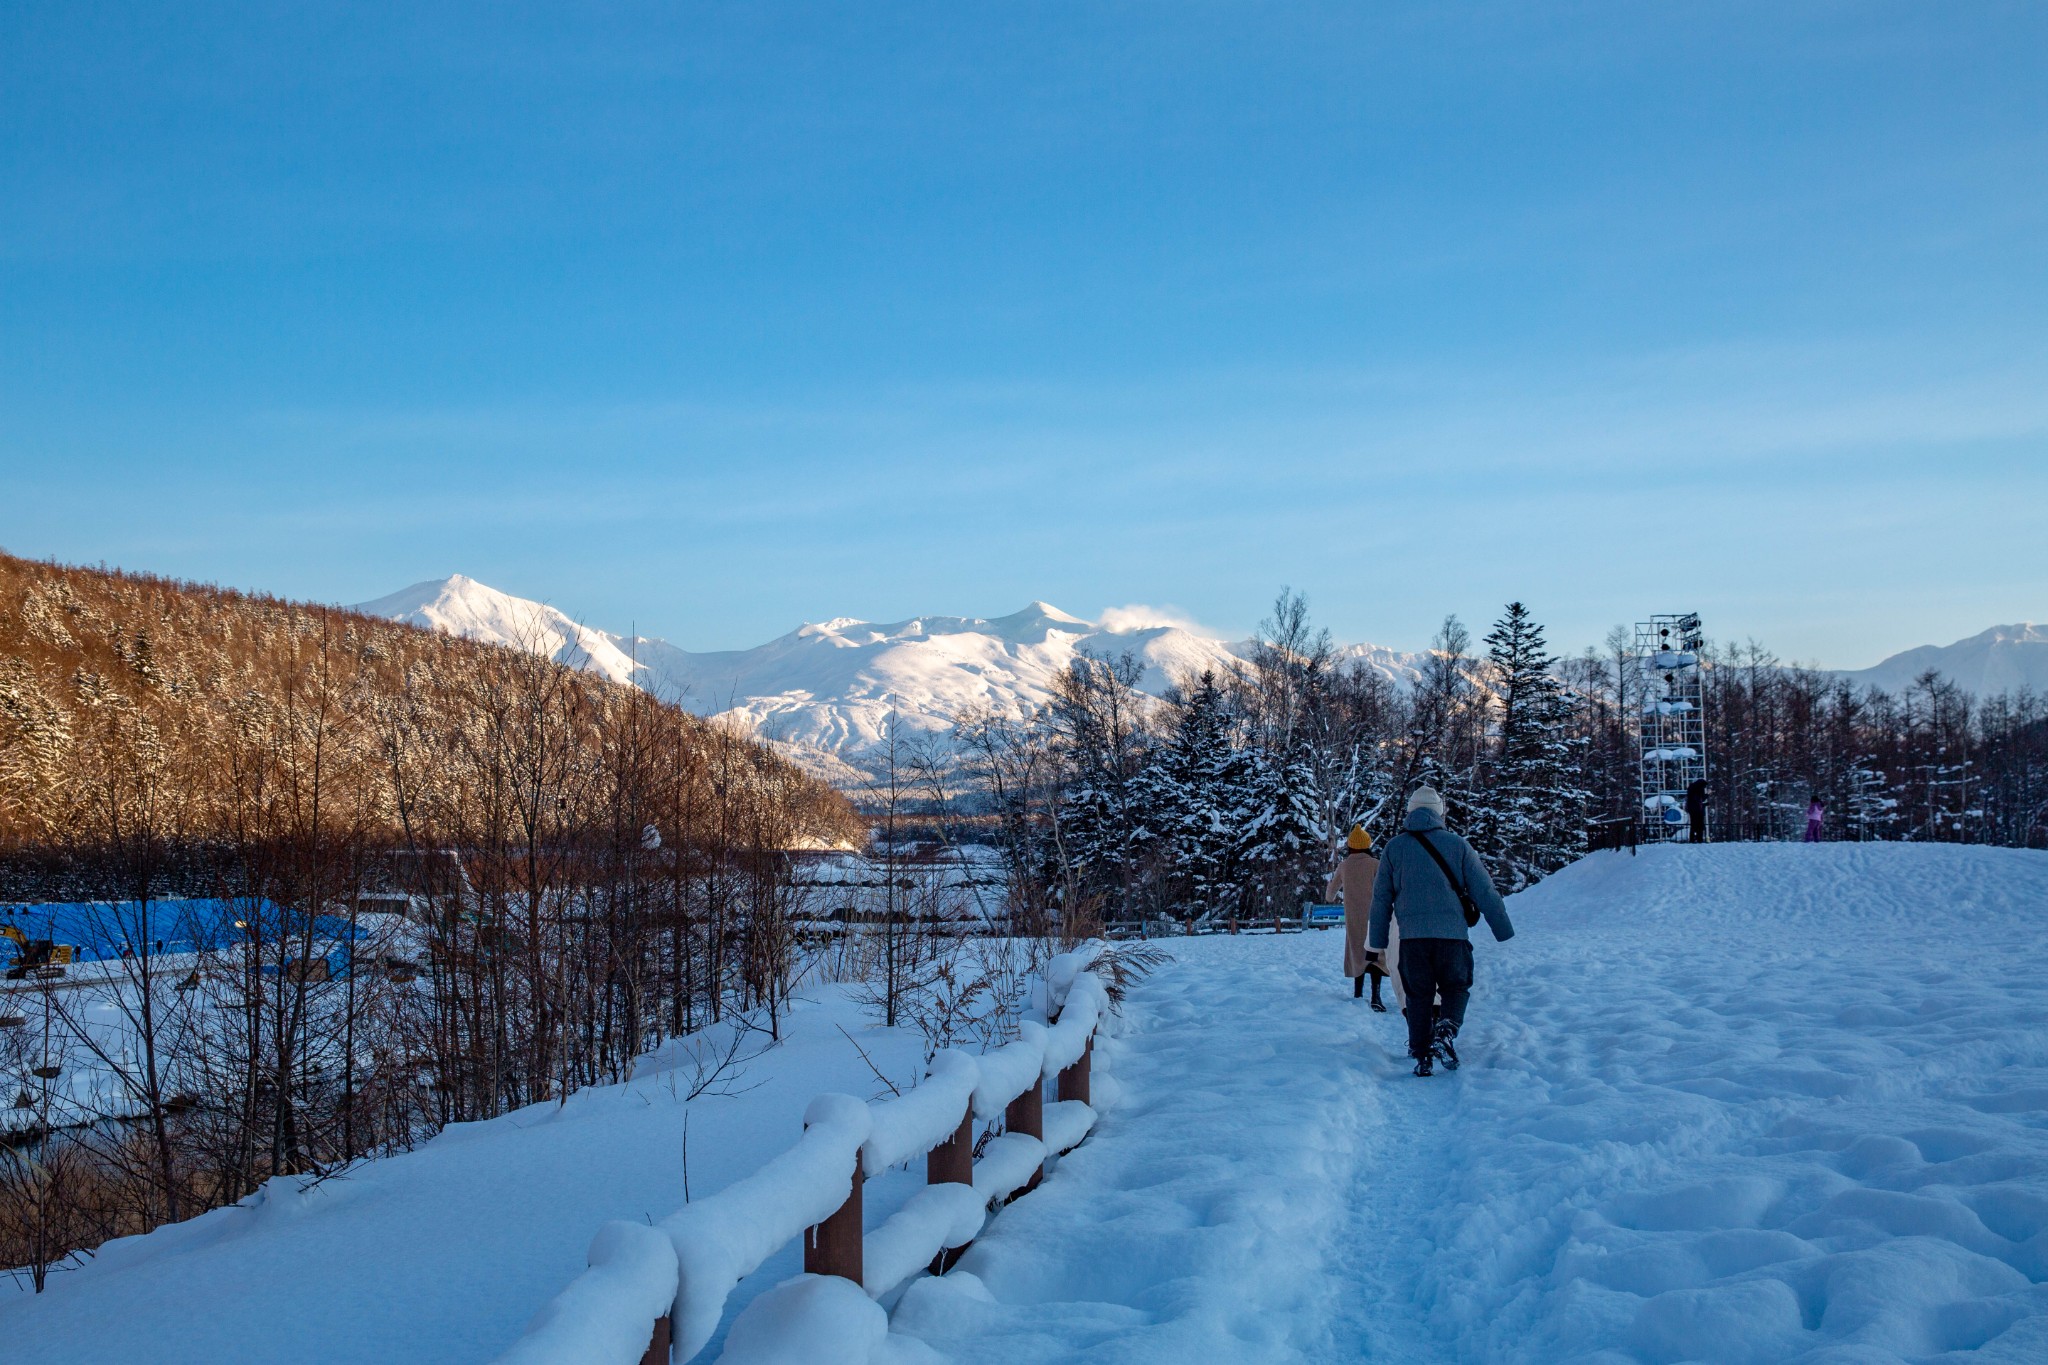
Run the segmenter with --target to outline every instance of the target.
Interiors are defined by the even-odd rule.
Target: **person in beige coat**
[[[1381,979],[1392,977],[1397,1004],[1406,1005],[1398,969],[1399,939],[1391,937],[1384,954],[1370,952],[1367,941],[1369,917],[1379,860],[1371,854],[1371,835],[1360,825],[1353,825],[1326,884],[1325,896],[1329,899],[1341,898],[1345,908],[1344,973],[1354,980],[1354,999],[1364,994],[1365,979],[1370,976],[1372,984],[1371,1008],[1378,1013],[1387,1010],[1381,998]]]

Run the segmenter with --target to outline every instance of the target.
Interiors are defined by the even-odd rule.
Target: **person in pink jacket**
[[[1806,824],[1804,842],[1822,842],[1825,814],[1825,804],[1817,795],[1812,800],[1807,810]]]
[[[1368,924],[1379,860],[1371,853],[1371,835],[1360,825],[1353,825],[1326,884],[1325,899],[1340,899],[1345,907],[1344,972],[1354,980],[1354,999],[1363,995],[1365,979],[1371,976],[1371,1008],[1378,1013],[1387,1011],[1381,997],[1381,981],[1392,976],[1398,1004],[1406,1004],[1398,972],[1398,938],[1391,937],[1384,955],[1370,951],[1367,944]]]

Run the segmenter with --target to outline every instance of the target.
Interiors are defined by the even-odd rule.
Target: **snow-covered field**
[[[1039,1191],[1002,1212],[951,1276],[912,1283],[877,1362],[1094,1360],[1209,1365],[1243,1361],[1883,1361],[2048,1359],[2048,854],[1979,848],[1767,845],[1663,848],[1590,858],[1509,903],[1521,933],[1504,946],[1482,941],[1462,1071],[1417,1081],[1401,1057],[1400,1019],[1351,1000],[1335,932],[1179,941],[1177,962],[1138,989],[1126,1034],[1102,1049],[1120,1099]],[[845,1024],[898,1082],[916,1068],[916,1039],[868,1031],[836,994],[797,1015],[791,1043],[749,1070],[749,1094],[679,1105],[656,1066],[632,1083],[461,1131],[347,1179],[118,1245],[41,1297],[0,1297],[0,1354],[14,1361],[489,1361],[579,1268],[592,1231],[607,1218],[657,1219],[681,1203],[681,1116],[690,1112],[690,1180],[698,1196],[744,1175],[792,1139],[805,1102],[820,1089],[878,1090],[836,1024]],[[870,1184],[870,1227],[917,1187],[901,1170]],[[790,1250],[734,1303],[796,1268]]]

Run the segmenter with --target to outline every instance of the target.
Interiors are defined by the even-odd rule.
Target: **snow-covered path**
[[[952,1277],[915,1283],[894,1313],[901,1359],[1155,1361],[1839,1361],[2048,1359],[2048,855],[1940,846],[1675,846],[1589,859],[1511,902],[1520,935],[1506,946],[1482,942],[1463,1071],[1422,1081],[1407,1075],[1398,1016],[1369,1014],[1338,974],[1336,935],[1198,939],[1140,992],[1131,1030],[1110,1057],[1126,1098],[1038,1194],[1004,1212]]]

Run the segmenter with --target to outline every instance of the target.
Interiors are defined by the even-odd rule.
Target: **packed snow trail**
[[[1410,1077],[1399,1019],[1351,1000],[1334,932],[1177,941],[1177,962],[1136,991],[1130,1033],[1110,1048],[1123,1100],[1040,1192],[1003,1212],[951,1277],[914,1282],[894,1311],[891,1359],[1120,1362],[1333,1361],[1849,1361],[2048,1360],[2048,854],[1983,848],[1842,845],[1665,847],[1591,857],[1510,902],[1519,936],[1505,945],[1477,936],[1478,979],[1457,1073]]]

